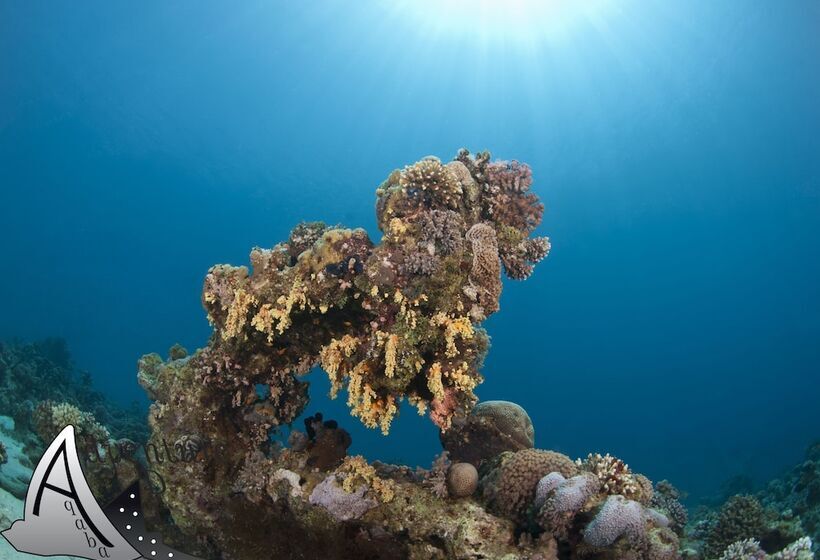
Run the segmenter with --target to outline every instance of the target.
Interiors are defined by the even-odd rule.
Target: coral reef
[[[681,537],[688,522],[688,513],[686,509],[680,501],[682,497],[680,491],[676,488],[668,481],[663,480],[656,483],[650,504],[655,509],[663,513],[670,520],[670,527]]]
[[[206,347],[190,354],[176,346],[165,360],[155,354],[141,358],[137,377],[153,402],[149,417],[152,449],[162,449],[166,442],[180,443],[186,463],[152,461],[151,468],[164,482],[163,504],[182,532],[200,541],[206,550],[242,557],[235,537],[221,530],[216,520],[230,518],[253,503],[258,521],[286,515],[263,504],[292,502],[291,520],[295,525],[308,523],[298,515],[311,505],[302,499],[323,484],[313,500],[323,504],[378,503],[366,516],[393,508],[397,520],[419,512],[393,496],[410,494],[436,510],[429,517],[446,525],[437,496],[423,488],[420,478],[399,468],[376,467],[346,453],[350,440],[346,431],[313,415],[306,423],[306,432],[291,431],[288,449],[276,449],[271,436],[301,415],[308,402],[307,383],[300,377],[319,364],[330,378],[332,397],[346,390],[350,413],[365,425],[387,433],[403,398],[429,416],[442,431],[470,412],[476,400],[473,389],[483,380],[479,371],[490,340],[479,323],[498,309],[503,259],[523,258],[530,266],[545,256],[546,250],[520,253],[527,243],[547,248],[547,241],[530,239],[544,209],[530,191],[530,169],[520,164],[491,167],[487,152],[473,156],[464,150],[449,164],[431,157],[392,173],[377,190],[376,217],[383,239],[375,245],[362,230],[311,222],[294,227],[287,241],[269,249],[256,248],[250,254],[251,267],[213,266],[205,278],[202,301],[215,332]],[[279,496],[281,483],[273,474],[281,468],[299,474],[303,497]],[[486,533],[507,532],[508,523],[482,512],[475,517]],[[439,465],[438,482],[438,495],[446,495],[446,471]],[[338,488],[356,497],[353,501],[339,499]],[[509,535],[494,544],[476,546],[509,546]],[[190,450],[189,441],[201,442],[202,451]],[[524,182],[514,180],[515,173],[528,176]],[[510,441],[520,437],[505,427]],[[506,426],[500,414],[493,421]],[[262,540],[248,538],[251,547]],[[463,508],[482,508],[466,502]]]
[[[68,403],[57,403],[50,401],[42,401],[32,413],[32,422],[35,431],[43,443],[49,443],[68,425],[74,426],[77,449],[83,469],[90,487],[97,498],[105,501],[116,496],[139,478],[139,469],[131,455],[134,449],[112,438],[108,429],[100,424],[92,414],[81,410],[75,406]]]
[[[793,516],[800,524],[806,535],[810,536],[814,543],[820,542],[820,442],[816,442],[807,449],[804,461],[793,468],[782,477],[770,482],[757,496],[761,503],[768,509]]]
[[[788,510],[779,511],[764,507],[756,497],[751,495],[737,495],[728,499],[717,512],[708,514],[705,518],[699,520],[692,532],[694,537],[702,542],[701,556],[708,559],[719,558],[734,544],[743,541],[756,541],[765,553],[778,553],[805,535],[799,519]]]
[[[181,461],[149,461],[153,474],[164,482],[158,517],[171,519],[191,550],[204,557],[246,559],[261,557],[550,560],[598,559],[671,560],[678,557],[678,541],[665,512],[647,507],[653,495],[651,482],[610,456],[593,456],[577,463],[559,452],[535,449],[533,425],[525,411],[511,402],[491,401],[474,407],[489,338],[480,323],[499,309],[503,273],[514,279],[525,279],[550,248],[547,239],[530,237],[543,215],[543,206],[531,191],[531,169],[521,162],[490,162],[490,154],[461,152],[448,164],[432,156],[392,173],[376,190],[376,219],[383,238],[374,244],[363,230],[312,222],[296,226],[285,243],[250,252],[251,267],[213,266],[205,278],[202,301],[214,330],[207,346],[190,354],[174,346],[165,360],[153,353],[139,361],[138,378],[151,399],[149,447],[158,450],[171,441]],[[428,472],[347,455],[351,436],[336,422],[315,414],[304,419],[304,431],[290,430],[286,449],[276,443],[309,404],[305,373],[320,365],[330,379],[332,398],[345,391],[350,414],[367,426],[387,433],[403,399],[428,416],[439,429],[444,450]]]
[[[759,542],[753,539],[748,539],[736,542],[728,546],[719,560],[811,560],[815,557],[812,552],[812,540],[808,537],[802,537],[779,552],[769,555],[762,549]]]
[[[10,342],[0,342],[0,415],[6,415],[14,419],[16,427],[21,433],[31,429],[32,414],[40,402],[50,400],[68,403],[92,414],[118,438],[126,438],[140,443],[147,440],[148,432],[144,411],[137,405],[124,409],[111,402],[101,393],[93,389],[90,374],[78,371],[74,368],[65,340],[58,338],[49,338],[34,343]]]
[[[517,451],[534,447],[534,429],[529,416],[524,409],[517,404],[505,401],[485,401],[477,404],[467,417],[456,417],[449,430],[439,433],[443,448],[447,450],[453,460],[468,462],[479,467],[483,461],[490,459],[505,451]]]
[[[300,414],[307,401],[305,384],[297,377],[320,364],[330,377],[333,397],[346,388],[351,413],[366,425],[387,433],[400,401],[406,398],[445,431],[456,415],[468,413],[476,401],[473,390],[482,380],[479,370],[490,340],[478,323],[497,310],[501,287],[501,260],[522,251],[531,264],[545,257],[547,242],[528,237],[540,221],[543,208],[529,189],[532,175],[524,164],[489,164],[489,155],[460,152],[457,160],[446,164],[431,157],[392,173],[377,190],[377,221],[383,235],[380,244],[374,244],[363,230],[327,226],[318,222],[297,225],[286,242],[269,249],[254,248],[250,257],[252,268],[217,265],[207,273],[202,300],[215,331],[208,347],[194,354],[184,367],[197,372],[194,378],[224,395],[231,395],[239,407],[256,406],[256,416],[267,415],[271,425],[287,424]],[[158,357],[143,358],[144,385],[149,388],[159,366]],[[272,408],[254,400],[253,387],[260,384],[270,386]],[[544,250],[517,249],[529,243]],[[169,363],[180,361],[174,354]]]

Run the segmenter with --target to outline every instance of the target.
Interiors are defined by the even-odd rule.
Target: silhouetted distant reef
[[[117,438],[126,438],[138,442],[144,442],[147,438],[148,429],[145,420],[145,412],[135,403],[128,409],[108,400],[105,395],[93,388],[91,376],[88,372],[78,370],[73,363],[66,341],[61,338],[47,338],[36,342],[8,341],[0,342],[0,414],[12,417],[20,430],[30,428],[33,413],[40,402],[68,403],[90,413]]]

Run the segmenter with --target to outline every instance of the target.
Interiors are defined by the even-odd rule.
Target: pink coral
[[[442,431],[446,431],[450,425],[450,421],[459,404],[457,392],[454,388],[444,388],[444,398],[434,398],[431,403],[430,417],[434,424],[439,427]]]

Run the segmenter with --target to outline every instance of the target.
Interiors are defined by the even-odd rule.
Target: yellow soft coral
[[[474,329],[469,317],[463,316],[454,318],[449,316],[442,312],[440,312],[433,316],[431,323],[435,326],[444,327],[445,340],[446,344],[446,356],[451,359],[459,354],[456,344],[456,337],[458,336],[465,340],[473,339],[474,333]]]
[[[457,388],[459,391],[467,393],[472,392],[478,384],[480,379],[478,376],[469,374],[469,364],[466,362],[461,362],[458,368],[450,370],[446,373],[446,377],[452,381],[453,386]]]
[[[381,398],[364,379],[369,373],[369,365],[365,362],[360,362],[349,372],[348,393],[348,399],[347,403],[353,416],[359,418],[364,425],[369,428],[379,427],[384,435],[388,434],[393,419],[398,411],[395,399],[391,394]]]
[[[359,347],[360,341],[358,338],[349,335],[345,335],[338,339],[334,339],[320,350],[320,363],[323,369],[326,371],[331,382],[331,398],[336,398],[343,385],[343,381],[342,366],[345,360],[353,355]]]
[[[442,380],[442,370],[440,362],[435,362],[430,367],[428,372],[427,383],[428,388],[432,394],[434,399],[438,399],[443,400],[445,396],[444,386]]]
[[[387,336],[385,344],[385,374],[388,378],[392,378],[395,373],[397,365],[398,335],[392,334]]]
[[[257,300],[253,295],[248,293],[243,288],[239,288],[234,291],[234,298],[228,310],[225,326],[221,333],[223,340],[228,340],[234,338],[240,334],[247,321],[247,315],[251,307],[257,304]]]
[[[382,503],[390,502],[395,496],[395,485],[392,481],[383,479],[378,476],[374,467],[368,463],[363,456],[358,455],[346,457],[341,465],[337,468],[336,473],[342,481],[342,487],[346,492],[351,493],[355,492],[362,484],[372,490]]]
[[[261,332],[267,333],[269,344],[273,341],[277,332],[280,336],[292,324],[291,315],[295,307],[301,310],[305,309],[308,304],[305,287],[299,282],[295,282],[291,288],[287,296],[283,295],[278,298],[276,302],[280,307],[275,307],[269,303],[263,304],[251,321],[251,325]]]

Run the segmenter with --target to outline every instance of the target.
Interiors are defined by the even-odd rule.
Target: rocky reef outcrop
[[[182,442],[197,442],[187,462],[148,460],[155,480],[162,480],[160,515],[172,521],[191,550],[207,557],[245,559],[259,558],[564,559],[587,558],[678,559],[678,536],[668,514],[652,506],[653,484],[608,454],[575,461],[560,453],[535,448],[534,427],[525,411],[513,403],[495,401],[476,406],[475,388],[482,380],[481,365],[490,343],[482,322],[499,308],[503,275],[525,280],[549,251],[549,240],[531,235],[542,219],[543,206],[531,189],[532,172],[523,162],[491,162],[489,152],[472,155],[463,149],[450,163],[431,156],[392,173],[376,191],[376,219],[383,238],[375,244],[364,231],[315,222],[297,225],[286,241],[269,249],[253,248],[250,266],[214,265],[205,278],[202,301],[214,330],[207,346],[189,356],[172,352],[167,361],[154,353],[140,359],[138,377],[151,399],[149,448],[174,448]],[[302,415],[309,401],[305,374],[319,365],[330,378],[332,397],[345,391],[351,415],[367,426],[386,433],[405,398],[440,429],[445,450],[428,472],[347,455],[350,435],[336,422],[316,414],[305,419],[305,431],[291,431],[287,448],[274,443],[273,435]]]
[[[33,415],[39,404],[45,401],[70,404],[92,415],[110,430],[113,437],[129,439],[136,442],[144,442],[148,435],[144,409],[136,405],[129,408],[124,408],[111,401],[93,387],[90,373],[77,370],[72,361],[66,341],[60,338],[48,338],[28,343],[17,341],[0,341],[0,414],[13,418],[17,429],[28,434],[33,430]]]
[[[726,488],[734,489],[743,488],[743,492],[730,495],[715,507],[700,507],[688,528],[689,557],[712,560],[812,559],[820,538],[820,445],[816,443],[807,448],[805,460],[780,477],[771,481],[761,490],[755,491],[751,480],[732,478]]]

